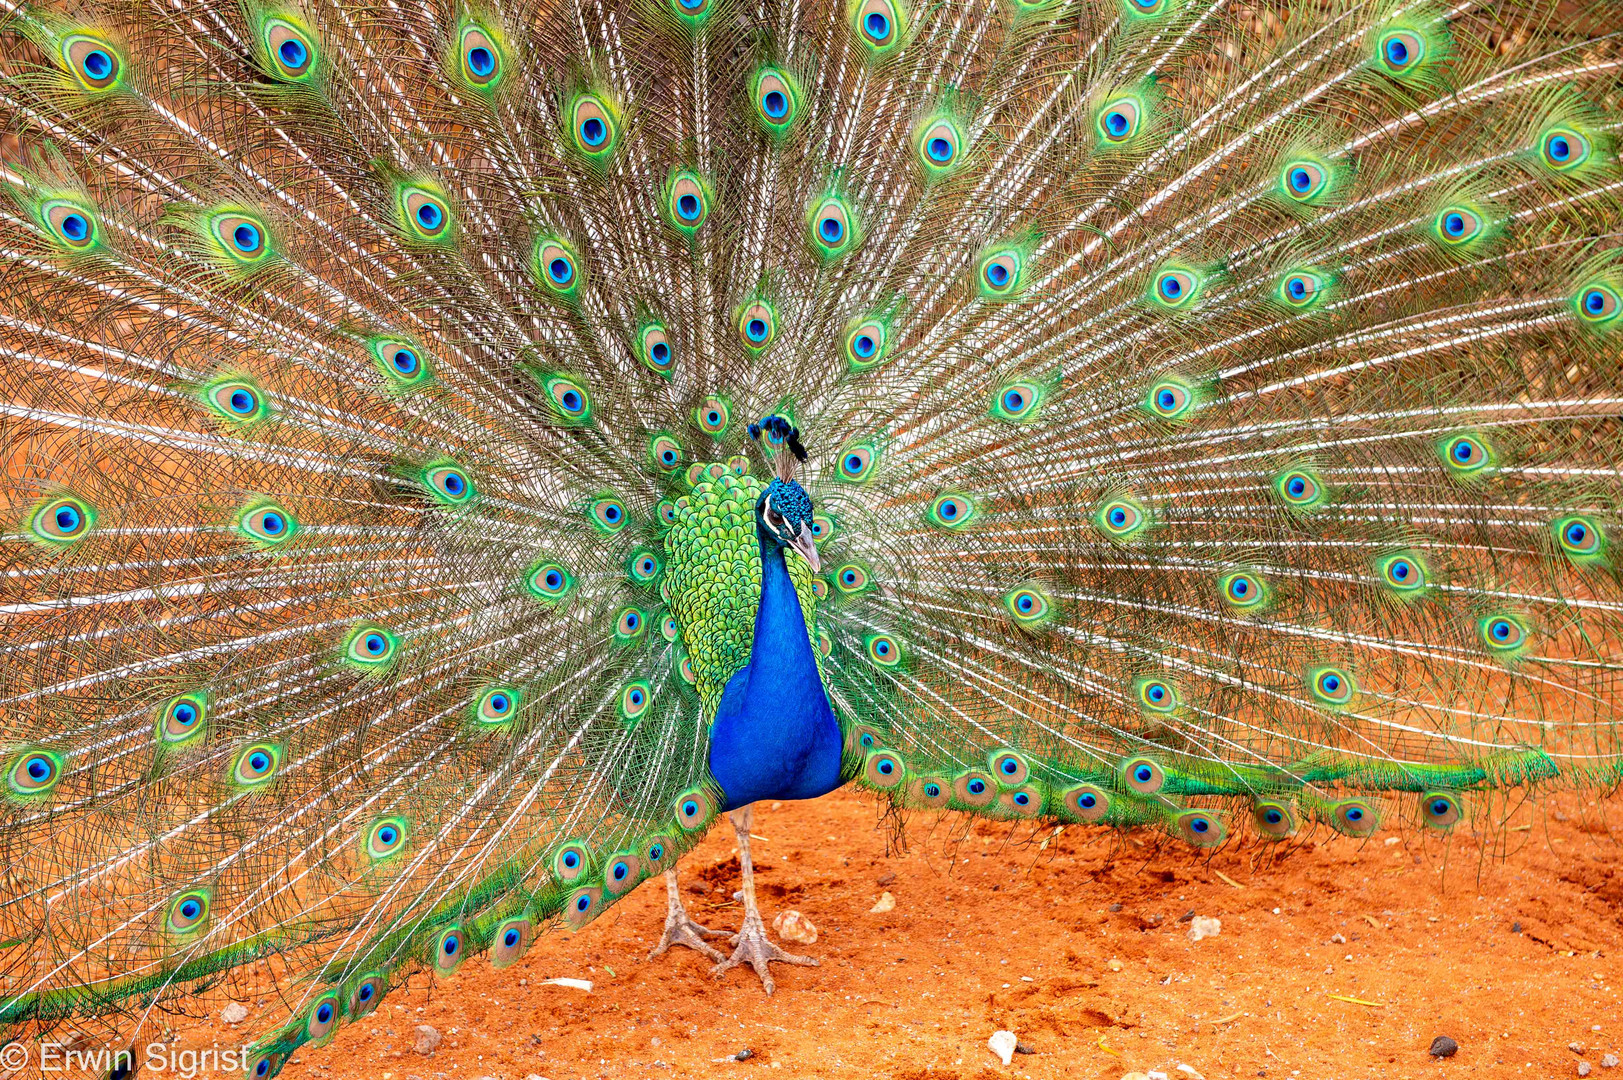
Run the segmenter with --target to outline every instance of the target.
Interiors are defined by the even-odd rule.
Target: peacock
[[[1508,804],[1623,782],[1623,584],[1613,543],[1623,543],[1623,35],[1613,0],[256,0],[0,0],[0,769],[0,1038],[128,1047],[152,1036],[164,1009],[207,988],[263,1004],[246,1071],[265,1078],[415,977],[451,977],[468,958],[509,966],[549,927],[584,928],[641,882],[664,878],[670,911],[656,954],[683,944],[728,968],[815,963],[769,941],[752,885],[749,806],[861,785],[888,815],[944,811],[1012,822],[1161,831],[1199,850],[1313,834],[1495,828]],[[744,918],[733,935],[695,923],[677,891],[676,862],[726,813],[740,839]]]

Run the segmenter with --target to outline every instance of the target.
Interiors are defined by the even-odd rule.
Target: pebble
[[[1199,942],[1205,938],[1218,936],[1221,930],[1221,923],[1218,918],[1205,916],[1194,916],[1190,922],[1187,937],[1192,942]]]
[[[1443,1035],[1435,1036],[1428,1052],[1431,1056],[1438,1058],[1452,1057],[1458,1051],[1458,1043],[1450,1037]]]
[[[775,914],[772,924],[773,931],[782,940],[803,944],[812,944],[818,940],[819,931],[809,918],[796,910],[792,909]]]
[[[1123,910],[1123,905],[1119,903],[1113,903],[1106,909],[1114,914]]]
[[[894,909],[896,905],[895,897],[889,892],[885,890],[871,908],[869,909],[869,913],[883,913],[888,912]]]
[[[415,1036],[414,1049],[417,1054],[424,1056],[431,1056],[441,1044],[442,1037],[437,1029],[429,1025],[424,1024],[415,1026]]]
[[[1331,943],[1338,944],[1343,944],[1346,942],[1346,938],[1341,933],[1337,933],[1331,937]]]
[[[1018,1043],[1016,1035],[1012,1032],[1004,1030],[995,1031],[989,1038],[987,1045],[992,1052],[997,1055],[1006,1067],[1010,1064]]]
[[[1592,1071],[1590,1064],[1586,1061],[1580,1061],[1577,1065],[1577,1075],[1581,1077],[1587,1077]]]
[[[1576,1041],[1568,1043],[1568,1049],[1576,1054],[1583,1055],[1585,1048],[1583,1044]]]
[[[1191,921],[1196,917],[1196,913],[1194,909],[1190,909],[1180,916],[1177,922],[1186,923]]]
[[[221,1010],[220,1019],[227,1024],[239,1024],[248,1017],[248,1010],[244,1005],[238,1002],[230,1002]]]
[[[1618,1055],[1614,1053],[1607,1053],[1602,1057],[1601,1064],[1601,1068],[1614,1068],[1618,1066],[1620,1062]]]
[[[887,872],[876,879],[876,884],[882,887],[887,886],[895,881],[897,876],[894,872]]]
[[[733,1060],[738,1061],[744,1061],[749,1059],[753,1054],[752,1050],[746,1047],[733,1055]]]

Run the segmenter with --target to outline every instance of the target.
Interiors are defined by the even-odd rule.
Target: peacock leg
[[[663,954],[673,945],[682,945],[698,951],[712,961],[721,961],[724,955],[705,941],[706,937],[717,938],[730,936],[726,931],[712,930],[694,922],[688,914],[680,898],[676,872],[668,869],[664,875],[668,892],[668,911],[663,934],[660,941],[649,954],[647,959],[651,960]]]
[[[768,939],[756,902],[749,842],[752,818],[751,805],[728,813],[736,832],[741,866],[745,915],[742,929],[730,939],[736,946],[733,956],[715,965],[714,974],[719,978],[733,968],[748,963],[754,968],[768,996],[774,992],[775,985],[768,968],[769,962],[774,961],[806,966],[817,966],[817,959],[785,953]]]

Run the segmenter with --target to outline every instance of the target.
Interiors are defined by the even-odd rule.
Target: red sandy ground
[[[1601,1069],[1606,1052],[1623,1053],[1622,973],[1615,958],[1623,944],[1623,853],[1605,819],[1620,808],[1572,796],[1514,818],[1496,837],[1509,853],[1496,856],[1463,828],[1447,840],[1384,832],[1365,843],[1322,835],[1282,848],[1234,839],[1211,859],[1157,836],[1071,828],[1040,849],[1030,829],[977,821],[960,840],[963,821],[914,819],[906,854],[887,854],[888,830],[867,798],[842,792],[816,802],[757,808],[755,849],[764,916],[798,908],[820,929],[815,968],[774,966],[779,992],[769,1000],[747,969],[715,981],[705,960],[685,948],[648,963],[666,909],[662,883],[651,881],[579,934],[549,933],[517,967],[497,972],[475,957],[454,979],[394,992],[375,1016],[343,1029],[329,1047],[300,1051],[283,1075],[301,1080],[501,1080],[649,1077],[894,1077],[903,1080],[986,1080],[1001,1076],[1103,1078],[1158,1069],[1183,1080],[1182,1063],[1208,1078],[1569,1077],[1588,1059],[1594,1080],[1623,1080],[1623,1070]],[[724,821],[681,866],[685,897],[700,922],[736,929],[738,872],[731,830]],[[1034,1050],[1005,1068],[986,1047],[989,1034],[1009,1028]],[[1185,912],[1220,918],[1221,935],[1191,943]],[[412,1051],[415,1025],[435,1026],[445,1041],[430,1058]],[[1437,1062],[1426,1051],[1440,1033],[1458,1040],[1457,1056]],[[592,992],[537,984],[549,976],[591,979]],[[896,898],[889,913],[869,913],[884,889]],[[190,1036],[230,1032],[218,1023]],[[747,1061],[722,1060],[748,1047]]]

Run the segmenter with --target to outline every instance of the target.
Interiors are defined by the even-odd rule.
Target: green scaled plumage
[[[1446,7],[1379,0],[1237,6],[1212,0],[811,0],[391,5],[86,1],[64,11],[8,6],[0,31],[0,565],[8,589],[0,639],[1,1042],[67,1025],[111,1047],[148,1039],[153,1007],[215,983],[257,1004],[253,1063],[268,1076],[421,972],[451,979],[471,955],[507,967],[549,926],[580,928],[691,849],[727,803],[709,768],[710,728],[728,681],[750,658],[761,582],[756,501],[792,449],[780,435],[743,433],[771,413],[799,427],[819,570],[790,554],[788,568],[842,739],[842,775],[896,808],[1159,831],[1199,849],[1245,837],[1498,827],[1492,801],[1623,782],[1620,519],[1623,275],[1618,119],[1623,55],[1607,0]],[[270,959],[284,982],[271,994],[244,969]]]

